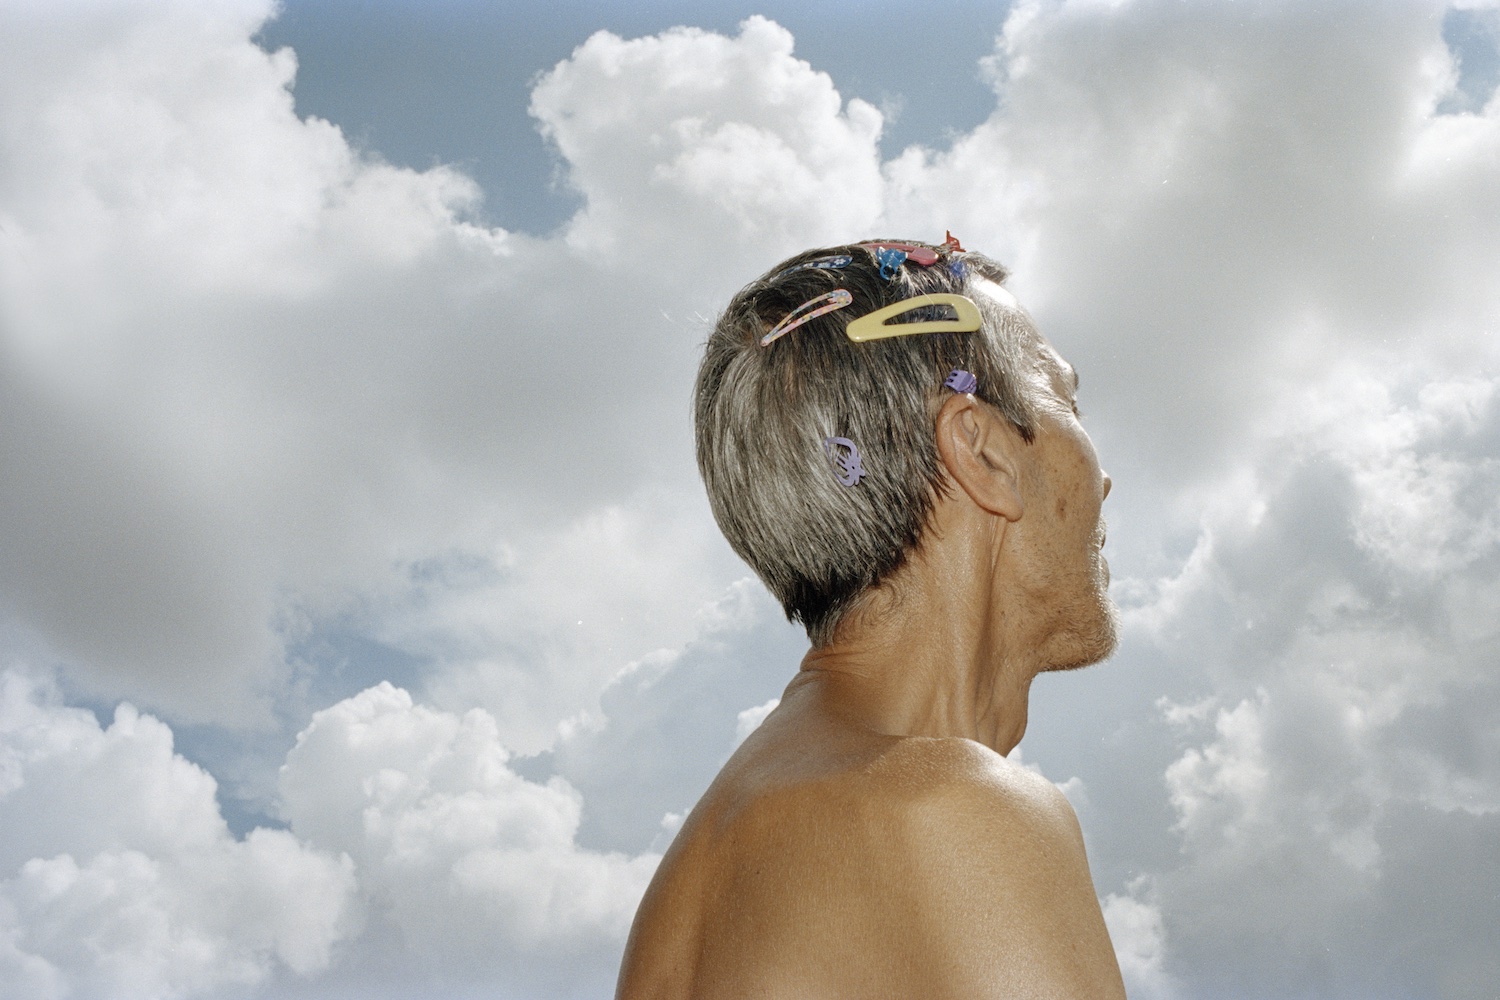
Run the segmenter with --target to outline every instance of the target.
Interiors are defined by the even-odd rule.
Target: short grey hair
[[[715,518],[734,551],[750,565],[782,605],[789,620],[802,622],[815,648],[824,646],[861,597],[901,567],[922,536],[943,478],[935,437],[935,418],[947,394],[942,381],[957,367],[977,376],[976,396],[1008,419],[1030,443],[1037,414],[1025,373],[1032,360],[1036,333],[1024,311],[969,291],[973,281],[1005,282],[1007,271],[981,254],[938,248],[939,260],[927,268],[907,262],[887,281],[867,244],[808,250],[777,265],[734,295],[709,337],[694,389],[696,456]],[[844,335],[848,321],[919,293],[967,294],[979,308],[984,325],[978,332],[926,334],[855,343]],[[760,338],[801,304],[839,287],[851,293],[852,305],[807,322],[762,349]],[[867,475],[851,488],[838,482],[823,443],[829,437],[849,438],[858,446]],[[838,254],[853,257],[843,269],[796,266]]]

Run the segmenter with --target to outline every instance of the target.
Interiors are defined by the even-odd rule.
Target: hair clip
[[[934,293],[914,296],[859,317],[849,322],[846,327],[846,335],[851,341],[860,342],[917,334],[945,332],[974,332],[982,327],[982,319],[975,303],[965,296],[949,293]],[[890,323],[886,321],[921,307],[948,306],[956,313],[953,318],[900,323]]]
[[[894,248],[877,248],[875,253],[879,266],[879,273],[882,278],[888,281],[894,278],[902,264],[907,260],[908,256],[904,251]]]
[[[878,242],[861,244],[861,245],[877,253],[877,258],[882,250],[898,250],[905,254],[905,258],[922,267],[930,266],[938,261],[940,255],[931,247],[918,244],[898,242]]]
[[[973,393],[977,387],[977,377],[971,373],[961,369],[953,369],[945,380],[943,385],[960,394]]]
[[[760,347],[765,347],[775,340],[810,320],[850,305],[852,301],[852,295],[847,290],[839,288],[815,297],[803,303],[786,316],[760,340]]]
[[[852,256],[847,254],[840,254],[807,261],[787,268],[775,275],[770,280],[775,281],[795,272],[806,269],[841,269],[847,267],[852,261]]]
[[[834,467],[835,475],[839,483],[847,487],[855,486],[866,473],[862,466],[859,450],[852,440],[842,437],[828,437],[823,440],[825,454]]]
[[[949,231],[945,229],[945,240],[942,246],[946,250],[952,253],[967,253],[961,245],[959,240]]]

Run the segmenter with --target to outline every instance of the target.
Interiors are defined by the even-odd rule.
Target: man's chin
[[[1065,635],[1058,636],[1059,656],[1051,659],[1047,670],[1052,671],[1071,670],[1093,665],[1109,658],[1118,647],[1119,625],[1119,612],[1107,595],[1101,595],[1099,602],[1087,612],[1079,615]]]

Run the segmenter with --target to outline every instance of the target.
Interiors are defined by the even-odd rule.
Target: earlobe
[[[1002,417],[969,394],[948,397],[939,413],[936,424],[936,442],[940,459],[950,479],[979,507],[1009,521],[1020,521],[1024,507],[1020,491],[1021,448],[1025,444],[1019,433]]]

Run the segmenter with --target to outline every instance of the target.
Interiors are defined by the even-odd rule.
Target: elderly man
[[[619,998],[1106,998],[1125,994],[1093,887],[1076,817],[1057,787],[1005,758],[1025,733],[1030,682],[1039,672],[1083,666],[1107,657],[1116,642],[1100,507],[1111,486],[1077,417],[1077,374],[1040,335],[1003,285],[1006,272],[951,238],[941,246],[883,240],[804,253],[783,263],[734,297],[709,339],[695,391],[697,454],[713,510],[725,536],[810,636],[812,646],[777,707],[731,758],[683,825],[640,905],[619,977]]]

